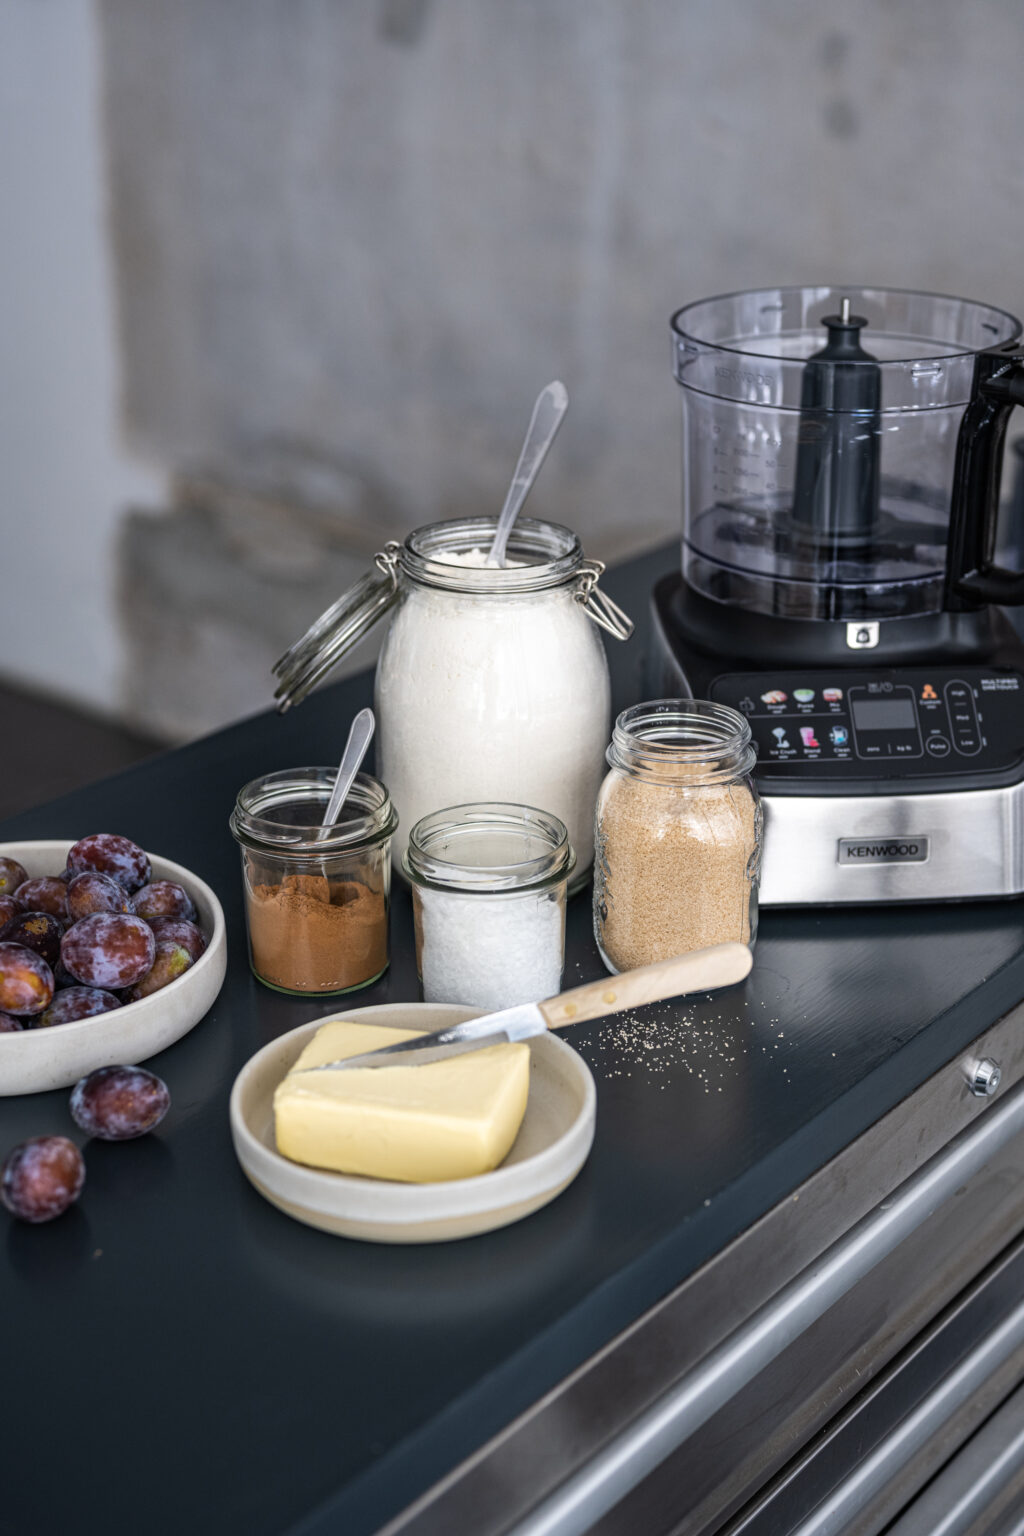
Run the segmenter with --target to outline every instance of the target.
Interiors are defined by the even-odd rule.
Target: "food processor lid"
[[[807,364],[823,345],[826,317],[842,311],[844,299],[864,324],[860,339],[869,356],[843,366],[878,369],[882,412],[960,407],[970,401],[976,353],[1019,338],[1022,322],[1006,311],[960,298],[907,290],[836,285],[770,288],[738,292],[701,300],[681,308],[672,318],[675,376],[681,385],[722,399],[799,411]]]

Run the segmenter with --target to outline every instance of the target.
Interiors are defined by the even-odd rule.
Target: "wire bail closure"
[[[319,617],[300,639],[274,664],[273,673],[279,680],[274,696],[280,714],[302,702],[317,684],[347,652],[355,646],[399,599],[398,561],[402,545],[392,540],[373,557],[375,569],[362,577]]]
[[[599,581],[606,568],[603,562],[596,560],[584,560],[581,565],[579,578],[573,596],[574,601],[580,604],[589,619],[621,642],[631,637],[635,627],[633,622],[619,605],[606,593],[599,588]]]
[[[392,540],[373,556],[373,568],[360,578],[327,609],[272,668],[278,682],[274,696],[280,714],[302,702],[344,655],[357,645],[397,602],[401,594],[400,561],[403,545]],[[594,623],[618,640],[627,640],[635,627],[627,615],[597,584],[606,567],[598,560],[582,560],[579,565],[571,596]]]
[[[386,544],[383,551],[377,552],[374,556],[374,563],[384,576],[389,577],[396,591],[398,584],[398,558],[402,547],[399,542],[392,540]]]

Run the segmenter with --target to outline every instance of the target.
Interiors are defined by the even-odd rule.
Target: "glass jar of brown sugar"
[[[391,867],[390,845],[398,820],[385,785],[367,774],[357,774],[338,822],[324,838],[319,833],[338,770],[313,767],[282,771],[253,780],[239,792],[229,825],[240,847],[251,968],[258,979],[276,990],[297,995],[335,995],[367,986],[382,974],[388,965],[388,917]]]
[[[607,756],[610,767],[597,801],[593,926],[602,959],[616,973],[730,939],[753,945],[756,934],[762,827],[761,807],[751,774],[755,759],[749,725],[741,714],[725,706],[701,700],[664,700],[639,704],[618,716]]]

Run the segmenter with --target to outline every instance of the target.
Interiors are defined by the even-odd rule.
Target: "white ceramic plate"
[[[421,1243],[445,1241],[481,1233],[519,1220],[554,1199],[574,1179],[588,1156],[594,1133],[596,1094],[590,1070],[576,1051],[554,1034],[531,1038],[531,1081],[526,1115],[510,1154],[498,1169],[477,1177],[434,1184],[408,1184],[347,1175],[310,1168],[286,1159],[276,1151],[272,1102],[275,1089],[321,1024],[330,1019],[352,1019],[362,1023],[434,1031],[479,1015],[480,1009],[437,1004],[405,1003],[336,1011],[279,1037],[253,1056],[236,1078],[229,1105],[235,1152],[249,1180],[266,1199],[296,1220],[344,1236],[385,1243]]]
[[[173,880],[185,886],[198,909],[200,925],[209,942],[202,956],[182,977],[149,997],[104,1014],[45,1029],[0,1034],[0,1096],[40,1092],[73,1085],[83,1075],[103,1065],[137,1065],[178,1040],[203,1018],[221,990],[226,968],[225,916],[213,889],[187,869],[159,856],[150,855],[153,878]],[[32,877],[57,874],[64,869],[71,840],[42,840],[0,844],[0,855],[18,860]]]

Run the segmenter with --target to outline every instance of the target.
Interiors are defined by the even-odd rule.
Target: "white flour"
[[[595,801],[604,770],[603,756],[610,729],[610,691],[607,665],[599,632],[565,586],[525,594],[475,595],[411,586],[394,618],[378,662],[375,703],[378,725],[378,769],[401,819],[392,850],[399,869],[413,823],[429,813],[466,802],[503,801],[530,805],[552,813],[564,821],[577,856],[577,878],[592,862]]]
[[[470,550],[461,552],[453,551],[440,551],[433,558],[443,564],[475,568],[485,568],[489,551],[477,547]],[[504,568],[521,568],[525,562],[506,558]]]

